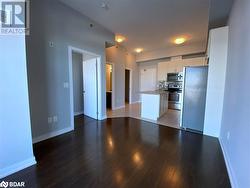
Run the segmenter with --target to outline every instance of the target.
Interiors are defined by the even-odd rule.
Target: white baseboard
[[[33,138],[33,143],[37,143],[50,138],[55,137],[60,135],[74,130],[72,127],[69,127],[59,130],[44,134],[44,135],[39,136],[35,138]]]
[[[84,112],[82,111],[78,112],[74,112],[74,116],[76,116],[84,114]]]
[[[230,181],[232,188],[237,188],[239,187],[236,180],[236,177],[232,168],[232,166],[226,150],[222,140],[219,137],[219,140],[222,150],[224,158],[226,165],[226,166],[228,173]]]
[[[19,171],[36,164],[36,161],[34,156],[30,158],[20,162],[14,164],[8,167],[1,169],[0,170],[0,179],[8,176]]]

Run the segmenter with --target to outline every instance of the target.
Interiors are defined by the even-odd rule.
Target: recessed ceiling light
[[[186,40],[186,38],[182,37],[178,38],[177,37],[174,41],[175,44],[180,45],[178,44],[183,44]]]
[[[140,53],[144,50],[141,48],[136,48],[135,51],[136,53]]]
[[[123,43],[121,42],[125,41],[126,38],[124,36],[120,35],[116,35],[115,37],[115,41],[119,43]]]

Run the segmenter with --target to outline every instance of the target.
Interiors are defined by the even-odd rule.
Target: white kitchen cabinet
[[[165,80],[166,80],[167,76],[167,74],[170,70],[171,69],[170,66],[171,66],[169,62],[171,61],[168,62],[164,62],[158,63],[158,81]]]
[[[182,60],[178,60],[180,61],[176,61],[175,64],[175,72],[182,72],[183,70],[184,65],[184,61]]]
[[[163,115],[167,112],[168,108],[168,92],[158,91],[150,91],[146,92],[142,92],[141,95],[141,116],[142,118],[151,120],[156,121]]]
[[[178,72],[177,71],[179,61],[170,61],[169,64],[170,65],[169,68],[168,73]]]
[[[206,65],[206,58],[204,57],[199,57],[195,58],[189,59],[184,59],[183,62],[183,67],[188,66],[202,66]]]
[[[181,72],[182,72],[184,67],[187,66],[202,66],[206,65],[206,58],[204,57],[199,57],[195,58],[185,59],[180,59],[171,61],[163,62],[158,63],[158,81],[166,80],[167,76],[168,73]]]
[[[168,109],[168,102],[169,98],[168,100],[169,95],[167,91],[166,93],[162,94],[160,94],[160,108],[159,117],[163,116],[167,111]]]

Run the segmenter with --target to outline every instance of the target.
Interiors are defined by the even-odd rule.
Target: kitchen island
[[[142,118],[156,121],[163,115],[167,112],[168,108],[168,92],[166,91],[157,90],[155,91],[151,91],[141,92],[141,116]]]

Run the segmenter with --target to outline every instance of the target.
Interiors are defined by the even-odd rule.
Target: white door
[[[142,69],[140,73],[140,91],[152,91],[156,90],[156,69],[154,68],[149,68],[145,69]]]
[[[98,86],[97,72],[97,59],[95,58],[93,59],[88,59],[90,60],[83,61],[83,86],[84,92],[83,90],[84,104],[84,115],[88,116],[95,119],[98,119],[97,114],[98,116],[98,105],[97,90]]]

